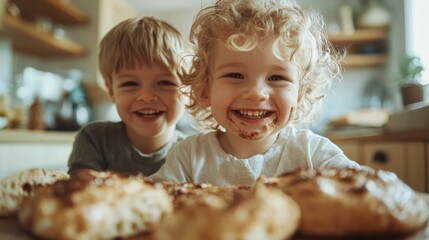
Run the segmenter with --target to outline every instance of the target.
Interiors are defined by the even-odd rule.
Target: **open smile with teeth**
[[[150,110],[142,110],[134,112],[141,117],[146,118],[151,118],[156,117],[162,114],[163,112],[164,111]]]
[[[274,112],[275,111],[263,110],[234,110],[234,113],[240,117],[250,119],[260,119],[271,116]]]

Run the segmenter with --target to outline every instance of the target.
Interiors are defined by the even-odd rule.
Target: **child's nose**
[[[242,95],[242,98],[246,100],[261,101],[267,100],[269,98],[269,94],[267,89],[263,86],[260,84],[254,84],[245,89],[245,90]]]
[[[150,102],[154,102],[158,100],[158,99],[157,95],[153,94],[153,92],[149,90],[142,90],[137,97],[138,102],[139,101]]]

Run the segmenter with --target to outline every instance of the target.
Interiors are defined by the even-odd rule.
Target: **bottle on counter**
[[[45,124],[44,107],[39,97],[36,97],[35,99],[29,108],[28,127],[28,129],[33,130],[45,130]]]

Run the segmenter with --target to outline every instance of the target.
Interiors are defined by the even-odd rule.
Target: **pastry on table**
[[[163,218],[172,212],[172,202],[164,188],[147,183],[142,175],[132,175],[120,174],[108,171],[100,172],[89,170],[79,170],[74,172],[69,180],[59,181],[50,186],[38,189],[32,197],[24,200],[18,213],[19,221],[36,236],[46,239],[109,239],[129,237],[149,231]]]
[[[301,222],[298,230],[301,234],[308,235],[331,236],[364,235],[403,235],[420,229],[428,222],[428,204],[412,189],[397,177],[395,173],[381,170],[363,169],[322,169],[320,170],[301,170],[285,174],[276,178],[271,178],[266,181],[268,185],[277,187],[290,196],[298,203],[301,209]]]
[[[178,199],[174,213],[162,221],[155,229],[155,239],[196,240],[227,240],[232,239],[249,240],[253,239],[276,240],[282,240],[290,238],[295,232],[299,222],[300,214],[300,210],[297,203],[278,189],[271,189],[262,184],[257,184],[251,188],[245,189],[226,188],[216,187],[212,189],[205,194],[201,192],[192,194],[184,195]]]
[[[32,168],[17,173],[12,175],[5,178],[0,181],[0,216],[12,216],[16,215],[18,209],[22,201],[27,197],[31,196],[36,188],[49,185],[54,183],[59,180],[64,180],[69,178],[68,174],[60,171],[38,168]]]

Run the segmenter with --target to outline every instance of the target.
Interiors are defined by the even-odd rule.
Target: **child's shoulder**
[[[80,132],[90,132],[88,133],[97,132],[112,131],[116,132],[117,131],[121,131],[125,129],[124,123],[122,122],[101,121],[100,121],[93,121],[95,122],[91,122],[83,126],[80,130]]]
[[[206,142],[216,140],[216,132],[209,132],[205,133],[199,132],[201,133],[197,133],[189,135],[185,137],[181,140],[182,143],[180,144],[202,144]]]

